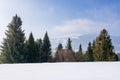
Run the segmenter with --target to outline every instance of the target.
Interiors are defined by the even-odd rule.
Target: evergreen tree
[[[89,42],[87,50],[85,56],[85,61],[93,61],[93,52],[91,44],[91,42]]]
[[[72,50],[71,42],[72,42],[70,38],[68,38],[67,44],[66,48],[70,50]]]
[[[42,41],[43,40],[39,39],[35,42],[36,55],[36,62],[41,62],[41,58],[42,50]]]
[[[93,60],[95,60],[94,57],[94,53],[95,45],[95,41],[94,39],[92,45],[92,49],[93,55],[92,53],[93,57]]]
[[[60,42],[57,48],[57,51],[60,50],[64,49],[63,48],[62,44]]]
[[[4,38],[1,48],[1,52],[2,60],[0,60],[4,63],[20,63],[24,62],[25,57],[24,59],[25,53],[25,46],[24,48],[25,43],[24,45],[25,38],[24,29],[23,31],[21,27],[22,23],[21,18],[16,15],[17,16],[14,16],[11,22],[7,27],[8,27],[8,31],[7,29],[5,33],[6,37],[7,38]]]
[[[80,43],[79,48],[79,49],[77,53],[75,54],[77,62],[78,61],[84,61],[83,57],[82,46]]]
[[[93,40],[92,47],[93,50],[95,47],[95,40]]]
[[[108,36],[108,33],[106,29],[103,29],[100,33],[100,34],[96,39],[95,43],[95,47],[93,51],[94,53],[94,59],[97,61],[114,61],[118,60],[118,58],[114,51],[114,45],[113,47],[112,42],[110,36],[109,34]]]
[[[82,53],[82,45],[80,44],[78,52]]]
[[[26,44],[27,46],[27,61],[28,63],[32,63],[36,62],[36,54],[35,43],[34,38],[32,33],[30,33],[29,38]]]
[[[51,52],[51,45],[47,32],[46,32],[44,37],[43,40],[42,49],[41,58],[41,62],[46,62],[51,61],[52,57]]]

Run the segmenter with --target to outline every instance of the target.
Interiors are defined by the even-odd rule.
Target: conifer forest
[[[55,52],[52,52],[51,43],[48,32],[45,33],[43,39],[42,38],[36,39],[34,39],[32,32],[29,34],[29,38],[28,39],[26,38],[24,30],[22,28],[22,21],[20,17],[16,15],[14,17],[13,15],[12,21],[7,25],[7,29],[5,32],[5,38],[4,38],[2,43],[0,47],[0,63],[34,63],[57,62],[86,62],[103,61],[117,61],[119,60],[117,54],[115,53],[114,44],[113,46],[111,37],[106,29],[102,29],[99,34],[93,42],[89,42],[88,45],[89,46],[85,48],[88,50],[84,51],[82,50],[82,46],[83,45],[79,44],[79,48],[78,51],[74,51],[72,44],[71,46],[72,41],[70,37],[69,36],[66,44],[66,48],[63,48],[63,47],[62,43],[59,43],[57,48]]]

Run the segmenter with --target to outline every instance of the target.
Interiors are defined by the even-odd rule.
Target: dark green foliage
[[[75,54],[76,60],[76,61],[81,62],[79,61],[84,61],[82,49],[82,45],[80,44],[78,52]]]
[[[35,41],[33,36],[31,32],[29,38],[26,42],[26,62],[29,63],[34,63],[41,62],[41,58],[42,48],[42,41],[43,40],[39,39],[36,41]]]
[[[60,42],[57,48],[57,51],[60,50],[64,49],[63,48],[62,44]]]
[[[25,49],[24,44],[25,38],[24,29],[23,31],[21,27],[22,23],[21,18],[16,15],[17,16],[14,16],[11,22],[7,27],[8,27],[8,31],[7,29],[5,33],[6,37],[7,38],[4,38],[1,48],[1,55],[2,59],[1,57],[1,62],[6,63],[20,63],[24,62],[25,57],[24,59],[25,51],[24,53]]]
[[[42,40],[40,39],[36,40],[35,41],[32,33],[31,32],[28,41],[27,39],[25,44],[25,38],[24,29],[23,31],[21,27],[22,23],[21,18],[16,15],[17,16],[14,16],[11,22],[7,27],[8,27],[8,31],[7,29],[5,33],[6,37],[3,40],[3,42],[0,49],[1,49],[0,62],[1,63],[29,63],[44,62],[48,62],[52,61],[51,46],[51,45],[47,32],[46,32],[42,42]],[[58,61],[116,61],[118,60],[118,56],[115,54],[114,47],[112,44],[112,41],[109,34],[108,33],[106,29],[103,29],[100,33],[100,35],[94,40],[92,44],[89,42],[87,50],[85,54],[83,54],[82,50],[82,46],[80,43],[79,49],[77,53],[74,53],[71,42],[72,42],[70,38],[68,38],[67,43],[66,49],[63,49],[63,47],[61,43],[59,43],[55,56],[55,62]]]
[[[39,39],[35,42],[36,55],[36,62],[41,62],[41,58],[42,48],[42,41],[43,40]]]
[[[93,50],[95,47],[95,40],[93,40],[92,47]]]
[[[26,44],[27,46],[27,61],[28,63],[32,63],[36,62],[36,51],[34,38],[32,33],[30,33],[29,38]]]
[[[89,42],[87,50],[84,56],[84,60],[87,61],[93,61],[94,60],[93,57],[93,52],[91,44],[91,42]]]
[[[79,48],[79,52],[83,53],[82,52],[82,45],[80,44]]]
[[[72,42],[70,38],[68,38],[67,44],[66,48],[70,50],[72,50],[72,47],[71,42]]]
[[[44,37],[43,40],[42,48],[42,52],[40,56],[41,58],[41,62],[46,62],[51,61],[52,57],[51,52],[51,45],[47,32],[46,32]]]
[[[95,61],[117,61],[118,59],[118,58],[114,51],[114,45],[113,47],[112,42],[110,36],[109,34],[108,36],[108,32],[104,29],[100,32],[100,35],[96,38],[94,50],[93,49],[94,57]]]
[[[26,42],[26,62],[29,63],[34,63],[41,62],[41,58],[42,48],[42,41],[43,40],[39,39],[36,41],[35,41],[32,33],[31,32],[29,38]]]

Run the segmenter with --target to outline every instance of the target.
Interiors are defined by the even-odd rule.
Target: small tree
[[[95,47],[95,40],[93,40],[92,47],[93,51]]]
[[[62,44],[60,42],[57,48],[57,51],[60,50],[64,49],[63,48]]]
[[[83,57],[82,46],[81,44],[80,44],[78,52],[75,54],[77,62],[78,61],[84,61]]]
[[[42,50],[42,41],[43,40],[39,39],[35,42],[36,55],[36,62],[41,62],[41,58]]]
[[[72,42],[70,38],[68,38],[67,44],[66,48],[70,50],[72,50],[71,42]]]
[[[91,42],[89,42],[87,50],[85,56],[85,61],[93,61],[93,52],[91,44]]]

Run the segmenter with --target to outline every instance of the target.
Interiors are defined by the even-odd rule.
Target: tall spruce
[[[41,62],[41,58],[42,50],[42,41],[43,40],[39,39],[35,42],[36,55],[36,62]]]
[[[21,63],[25,61],[24,58],[25,60],[24,54],[25,56],[25,45],[24,47],[25,43],[24,45],[25,38],[24,29],[23,31],[21,26],[22,24],[21,18],[16,15],[15,15],[12,20],[11,23],[9,23],[8,27],[7,25],[8,31],[7,29],[5,33],[6,37],[6,38],[3,39],[3,42],[1,48],[1,52],[2,60],[0,60],[4,63]]]
[[[94,55],[94,59],[97,61],[117,61],[118,59],[118,58],[114,51],[114,46],[112,45],[112,41],[109,34],[108,33],[106,29],[103,29],[100,33],[100,35],[96,38],[94,50],[93,51]]]
[[[41,62],[46,62],[51,61],[52,57],[51,52],[51,45],[47,32],[46,32],[44,37],[43,40],[42,49],[41,58]]]
[[[67,44],[66,48],[70,50],[72,50],[72,47],[71,42],[72,42],[70,38],[68,38],[67,43]]]
[[[82,46],[80,43],[79,48],[79,49],[77,53],[75,54],[76,60],[76,61],[80,62],[78,61],[84,61],[83,57]]]
[[[29,36],[29,38],[26,44],[27,46],[27,61],[28,63],[32,63],[36,62],[36,51],[34,38],[32,32],[31,32]]]
[[[59,42],[57,49],[57,51],[64,49],[63,48],[62,44],[60,43]]]
[[[89,42],[87,50],[84,57],[85,61],[93,61],[94,60],[93,57],[93,52],[91,42]]]

